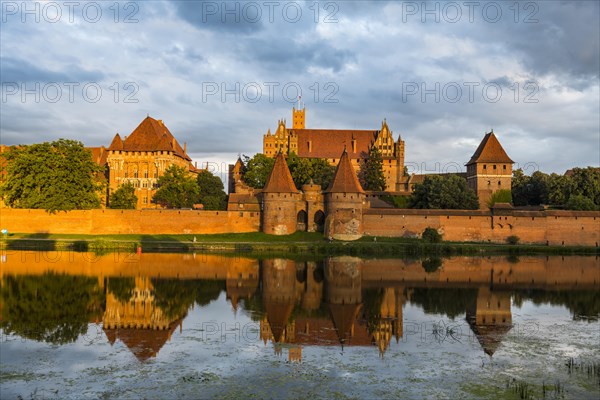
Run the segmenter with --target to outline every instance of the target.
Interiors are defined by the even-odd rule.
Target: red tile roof
[[[190,161],[191,159],[185,152],[166,126],[161,121],[148,116],[138,126],[123,142],[117,133],[108,150],[140,151],[172,151],[178,156]]]
[[[344,150],[339,162],[333,179],[326,191],[330,193],[365,193],[359,182],[354,169],[351,163],[347,152]]]
[[[262,192],[267,193],[298,193],[285,159],[281,152],[276,156],[275,163]]]
[[[320,129],[291,129],[290,133],[298,135],[298,146],[297,153],[299,157],[324,158],[337,158],[342,151],[347,148],[352,158],[366,157],[371,147],[379,132],[376,130],[342,130]],[[356,140],[356,152],[352,152],[352,140]],[[309,146],[308,142],[311,142],[311,150],[309,153]]]
[[[483,162],[494,163],[514,163],[507,154],[492,131],[492,132],[486,134],[475,152],[468,163],[466,165]]]
[[[101,166],[105,165],[107,161],[108,152],[106,148],[103,146],[99,146],[101,147],[87,147],[87,148],[92,154],[92,158],[95,163]]]

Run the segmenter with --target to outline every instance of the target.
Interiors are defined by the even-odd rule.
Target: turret
[[[325,224],[325,236],[337,240],[357,240],[363,235],[363,218],[362,213],[365,196],[364,191],[361,186],[345,149],[344,149],[335,173],[333,180],[325,192],[325,205],[327,218]]]
[[[262,192],[262,231],[268,234],[281,235],[290,234],[296,232],[297,211],[296,211],[301,200],[301,194],[296,188],[283,154],[279,152],[276,158],[273,169]]]
[[[511,190],[512,174],[512,165],[514,162],[507,154],[492,131],[487,133],[471,158],[466,165],[467,169],[467,180],[468,186],[476,192],[479,200],[479,207],[486,210],[488,201],[494,192],[503,189]]]

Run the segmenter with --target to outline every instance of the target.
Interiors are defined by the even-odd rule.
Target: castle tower
[[[305,106],[301,109],[296,110],[295,106],[293,109],[293,129],[305,129],[305,110],[306,112]]]
[[[228,183],[228,193],[234,193],[236,192],[235,188],[236,182],[241,181],[244,166],[243,162],[239,156],[236,162],[234,165],[229,164]]]
[[[262,231],[269,234],[280,235],[290,234],[296,232],[297,208],[301,200],[301,195],[296,188],[283,155],[280,151],[276,158],[273,169],[262,192]]]
[[[494,134],[493,130],[486,134],[470,160],[467,164],[467,180],[468,186],[476,192],[479,200],[480,209],[487,209],[489,200],[493,193],[499,190],[504,189],[511,190],[512,174],[512,164],[514,163],[507,154]]]
[[[365,194],[359,182],[346,150],[344,149],[338,165],[333,179],[326,191],[325,202],[326,213],[325,230],[325,236],[338,240],[357,240],[363,235],[363,219],[362,212]]]

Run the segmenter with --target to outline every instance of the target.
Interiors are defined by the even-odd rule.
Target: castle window
[[[146,169],[144,172],[144,178],[148,178],[148,172]]]
[[[498,181],[498,186],[501,186],[501,181]]]
[[[495,165],[493,165],[493,170],[496,170],[497,168],[497,166]]]
[[[138,178],[138,172],[136,171],[134,171],[134,178]]]
[[[505,164],[504,166],[503,164],[503,170],[506,170],[507,169]]]
[[[148,204],[148,197],[143,197],[143,204]]]
[[[483,167],[484,171],[485,170],[487,169],[487,165],[484,164]]]
[[[124,173],[124,177],[127,178],[128,178],[128,171],[125,171]]]

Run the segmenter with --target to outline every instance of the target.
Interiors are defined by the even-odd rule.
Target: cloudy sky
[[[0,141],[4,144],[32,143],[62,138],[79,139],[89,146],[109,145],[116,131],[127,136],[147,114],[163,121],[199,164],[209,161],[218,166],[234,162],[239,152],[250,155],[262,150],[262,135],[282,117],[291,123],[291,109],[300,91],[307,110],[307,128],[379,129],[384,118],[394,133],[406,140],[406,162],[412,172],[422,173],[463,168],[485,133],[492,128],[511,157],[523,169],[563,173],[568,167],[600,164],[599,5],[597,1],[567,2],[334,2],[312,1],[304,2],[263,1],[253,2],[49,2],[29,3],[1,1],[0,61],[2,86]]]

